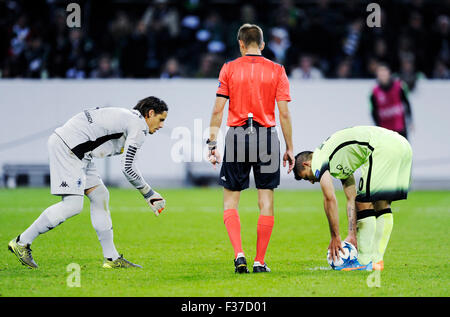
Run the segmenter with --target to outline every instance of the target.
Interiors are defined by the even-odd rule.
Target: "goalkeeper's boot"
[[[260,262],[256,261],[255,261],[253,265],[253,273],[271,272],[270,268],[268,267],[266,263],[262,264]]]
[[[374,264],[373,265],[373,270],[378,270],[380,271],[384,270],[384,261],[382,260],[378,262]]]
[[[31,250],[29,244],[25,246],[20,245],[18,242],[20,238],[20,234],[18,237],[10,241],[8,245],[8,249],[13,253],[14,253],[21,263],[29,268],[33,269],[34,268],[38,268],[38,266],[35,262],[32,256]]]
[[[373,267],[371,262],[365,265],[360,264],[357,258],[353,260],[349,261],[343,265],[335,268],[336,270],[347,271],[353,271],[357,270],[362,271],[372,271]]]
[[[129,268],[133,267],[142,268],[142,266],[133,263],[123,258],[123,255],[120,256],[120,257],[115,260],[113,260],[110,258],[106,258],[105,257],[104,262],[102,267],[105,268],[111,269],[112,268]]]
[[[247,266],[247,262],[245,256],[241,255],[237,255],[239,256],[234,260],[235,269],[235,273],[239,273],[240,274],[245,273],[249,273]]]

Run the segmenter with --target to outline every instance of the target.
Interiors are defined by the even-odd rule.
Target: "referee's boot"
[[[255,261],[253,265],[253,273],[260,273],[267,272],[271,272],[270,268],[268,267],[266,263],[262,264],[260,262],[256,261]]]
[[[18,242],[20,238],[20,234],[18,237],[10,241],[8,245],[8,249],[16,256],[23,265],[31,269],[38,268],[38,266],[34,260],[32,256],[31,250],[29,244],[25,246],[20,245]]]
[[[111,269],[114,268],[131,268],[133,267],[142,268],[142,266],[133,263],[123,258],[123,255],[119,255],[121,256],[115,260],[113,260],[110,258],[106,258],[105,257],[104,262],[102,267],[105,268]]]
[[[238,255],[238,256],[234,261],[235,269],[235,273],[239,273],[240,274],[245,273],[249,273],[249,271],[247,267],[247,263],[246,259],[244,255]]]

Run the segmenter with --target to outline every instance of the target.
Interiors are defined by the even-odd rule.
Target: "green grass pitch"
[[[450,274],[449,236],[450,220],[450,192],[411,192],[408,200],[394,203],[394,228],[385,258],[385,269],[380,275],[380,288],[368,287],[367,280],[370,272],[340,272],[327,270],[326,252],[329,241],[328,225],[323,211],[321,193],[317,191],[296,191],[278,190],[275,194],[275,224],[266,259],[273,272],[266,274],[234,275],[232,248],[223,223],[222,212],[222,192],[219,188],[208,189],[160,190],[167,201],[167,207],[160,217],[155,217],[139,194],[135,190],[111,189],[110,207],[113,221],[116,247],[127,259],[142,265],[144,269],[112,270],[101,269],[102,251],[95,232],[91,225],[87,198],[82,213],[36,239],[32,246],[34,258],[41,267],[37,270],[26,269],[7,249],[8,242],[26,228],[48,206],[59,200],[45,189],[32,189],[0,190],[0,296],[251,296],[449,296]],[[256,226],[258,215],[255,189],[242,192],[240,207],[243,244],[250,266],[255,255],[256,239]],[[69,263],[78,263],[81,267],[81,287],[68,287],[66,281],[69,274],[66,270]],[[338,192],[341,224],[341,238],[345,237],[347,223],[345,215],[345,199],[342,192]]]

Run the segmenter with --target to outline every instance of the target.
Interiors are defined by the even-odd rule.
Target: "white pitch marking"
[[[318,266],[320,267],[306,268],[309,270],[314,271],[321,270],[325,271],[332,270],[331,267],[324,267]]]

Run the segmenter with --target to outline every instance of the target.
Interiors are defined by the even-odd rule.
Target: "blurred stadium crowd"
[[[350,0],[255,1],[211,0],[206,1],[192,0],[114,1],[0,0],[0,78],[167,78],[187,77],[194,78],[217,78],[222,63],[239,55],[236,36],[239,26],[244,23],[257,23],[263,28],[266,45],[263,55],[284,65],[290,77],[302,79],[335,78],[374,78],[374,71],[378,62],[387,63],[412,90],[418,78],[450,79],[450,1],[398,0],[378,1],[381,7],[381,28],[366,27],[366,6],[372,1]],[[67,13],[65,9],[69,2],[77,2],[81,5],[82,19],[81,28],[68,28],[66,24]]]

